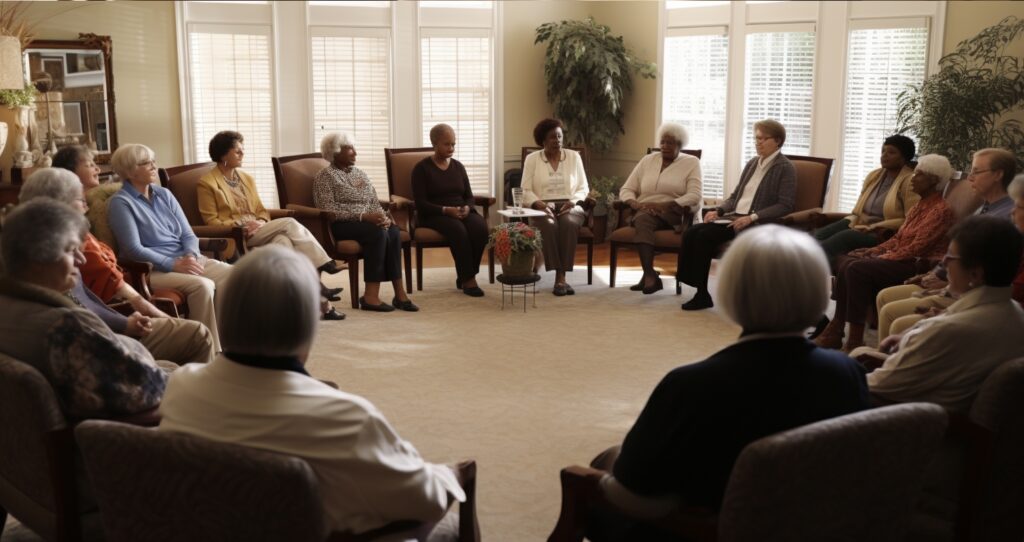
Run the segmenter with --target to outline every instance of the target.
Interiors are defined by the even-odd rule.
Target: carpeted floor
[[[346,291],[337,307],[349,315],[344,322],[324,322],[308,367],[313,376],[337,382],[342,389],[365,396],[381,410],[404,438],[412,442],[430,462],[448,462],[474,457],[478,464],[478,512],[483,536],[490,541],[533,541],[545,539],[556,522],[560,502],[559,469],[570,464],[584,464],[606,447],[621,442],[657,381],[671,368],[704,358],[736,339],[739,329],[719,316],[716,310],[687,313],[678,308],[693,292],[684,286],[683,296],[674,295],[674,282],[666,275],[665,290],[649,296],[627,290],[639,277],[639,272],[620,268],[617,289],[607,288],[607,267],[595,267],[594,285],[587,287],[585,265],[569,276],[577,295],[558,298],[551,294],[553,274],[545,273],[538,286],[537,307],[522,311],[521,298],[501,311],[500,284],[482,284],[487,296],[473,299],[454,289],[454,271],[449,268],[426,269],[424,291],[412,293],[422,312],[381,314],[350,310]],[[25,536],[12,536],[15,524],[5,530],[4,541],[33,539]],[[331,286],[348,285],[345,273],[330,278]],[[391,300],[391,290],[385,285],[381,298]]]

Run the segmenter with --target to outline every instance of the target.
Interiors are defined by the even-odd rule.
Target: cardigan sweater
[[[870,225],[874,228],[896,230],[903,224],[907,213],[920,200],[920,196],[914,192],[910,181],[913,176],[914,170],[905,165],[894,180],[885,197],[883,205],[883,220]],[[868,199],[874,190],[884,178],[887,171],[883,168],[878,168],[867,175],[860,195],[848,219],[851,227],[864,223],[867,217],[863,211]]]
[[[750,214],[757,214],[758,220],[772,219],[781,217],[794,211],[796,191],[796,170],[791,161],[780,153],[769,167],[757,188],[750,210]],[[739,184],[729,198],[722,202],[717,210],[720,216],[734,212],[748,182],[755,172],[758,164],[759,157],[755,157],[747,163],[742,172]]]

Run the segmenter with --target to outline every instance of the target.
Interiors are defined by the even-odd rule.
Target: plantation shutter
[[[722,32],[711,35],[671,35],[665,39],[664,91],[662,117],[666,121],[678,122],[686,128],[689,134],[688,148],[702,149],[701,167],[703,178],[703,197],[708,198],[723,198],[728,58],[728,36]]]
[[[860,194],[865,176],[871,171],[880,167],[879,158],[884,139],[893,134],[896,128],[897,96],[910,85],[921,83],[925,76],[927,59],[928,31],[925,20],[918,23],[896,28],[855,29],[850,31],[845,96],[842,169],[838,208],[842,213],[852,210]]]
[[[387,177],[384,159],[384,148],[391,146],[390,84],[389,77],[390,40],[385,31],[384,35],[316,36],[312,38],[312,65],[314,140],[318,145],[323,136],[330,132],[344,132],[353,137],[358,155],[357,166],[366,172],[380,197],[386,198],[388,194]]]
[[[190,128],[196,159],[201,162],[209,157],[208,145],[211,138],[218,132],[226,130],[238,131],[244,136],[245,156],[242,169],[254,176],[260,200],[268,208],[277,208],[278,200],[275,180],[270,160],[272,153],[272,136],[274,132],[269,27],[257,26],[232,27],[195,24],[188,27],[189,76],[191,85],[192,124]]]

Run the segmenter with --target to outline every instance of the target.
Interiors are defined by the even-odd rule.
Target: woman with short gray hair
[[[633,239],[638,251],[643,272],[641,281],[629,289],[650,294],[662,289],[662,283],[654,267],[655,232],[659,230],[674,229],[678,232],[683,230],[683,213],[688,211],[693,221],[699,213],[702,196],[702,176],[700,162],[696,157],[680,152],[687,144],[688,138],[684,127],[677,123],[666,122],[658,129],[657,138],[661,152],[651,153],[640,160],[620,190],[620,199],[634,211],[631,220],[636,232]]]
[[[133,339],[115,334],[102,320],[67,295],[76,283],[75,266],[85,261],[80,250],[81,237],[88,231],[88,224],[81,212],[50,198],[39,198],[18,206],[6,219],[0,243],[0,253],[6,272],[0,279],[0,351],[38,369],[53,387],[64,415],[73,419],[116,417],[154,409],[162,398],[166,377],[147,350]]]

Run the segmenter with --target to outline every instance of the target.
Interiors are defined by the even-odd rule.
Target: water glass
[[[512,199],[512,204],[513,210],[515,214],[521,214],[521,209],[523,194],[523,189],[520,187],[515,187],[511,189]]]

